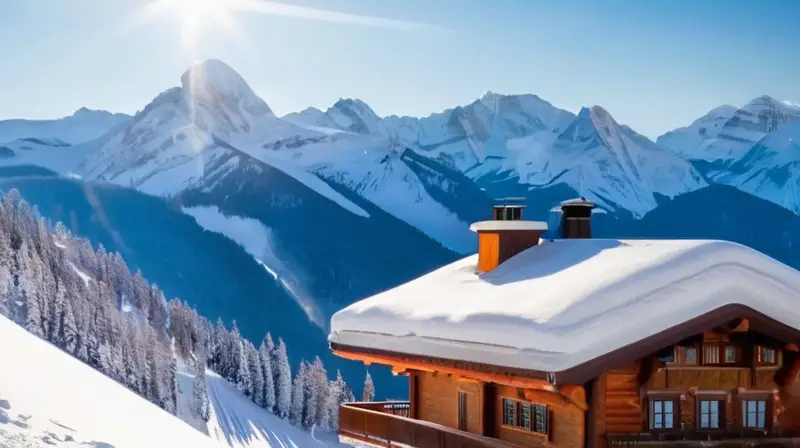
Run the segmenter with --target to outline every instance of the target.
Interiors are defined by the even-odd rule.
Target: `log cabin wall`
[[[419,401],[416,405],[415,409],[418,419],[442,425],[455,429],[459,429],[459,413],[460,393],[465,394],[461,397],[466,398],[466,432],[483,435],[483,411],[484,407],[483,386],[481,382],[464,379],[456,379],[447,375],[427,372],[417,372],[416,396]]]
[[[495,424],[494,433],[496,437],[504,441],[521,446],[536,446],[544,441],[549,441],[553,446],[558,447],[580,448],[585,446],[585,412],[580,408],[560,395],[552,392],[539,390],[521,389],[508,386],[496,385],[495,410]],[[531,430],[504,424],[504,414],[503,409],[504,399],[514,401],[523,406],[532,404],[543,405],[547,406],[547,434],[540,434]],[[534,420],[530,426],[536,425]],[[532,419],[536,418],[531,412]]]

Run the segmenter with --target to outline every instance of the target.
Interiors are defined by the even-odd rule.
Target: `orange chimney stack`
[[[493,220],[477,222],[471,225],[470,229],[478,234],[478,249],[479,256],[477,273],[490,272],[505,261],[525,250],[538,245],[542,233],[547,230],[547,224],[543,222],[522,220],[522,211],[525,206],[520,204],[508,204],[512,201],[520,201],[524,198],[505,198],[503,205],[493,206]]]

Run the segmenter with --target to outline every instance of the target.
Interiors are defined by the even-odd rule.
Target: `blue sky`
[[[286,0],[289,4],[404,22],[355,24],[248,12],[232,12],[235,34],[207,16],[193,45],[181,40],[184,23],[177,8],[146,21],[134,21],[135,14],[147,3],[143,0],[2,0],[0,8],[0,118],[53,118],[67,115],[82,106],[132,113],[142,108],[161,91],[179,84],[180,75],[193,60],[211,57],[223,59],[244,76],[256,92],[280,115],[312,106],[325,109],[342,96],[364,99],[380,115],[425,115],[474,100],[487,90],[503,93],[535,93],[555,105],[576,112],[581,106],[602,105],[619,121],[651,137],[692,121],[712,108],[725,103],[741,105],[761,93],[800,103],[800,25],[800,1],[786,0],[356,0]]]

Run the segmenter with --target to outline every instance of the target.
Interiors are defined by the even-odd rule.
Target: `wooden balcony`
[[[447,448],[512,448],[517,447],[499,440],[480,436],[424,421],[409,418],[410,406],[408,402],[371,402],[367,403],[346,403],[341,406],[339,416],[339,432],[340,436],[384,447]]]
[[[685,430],[687,431],[652,433],[630,433],[608,434],[608,447],[613,448],[621,448],[645,446],[678,447],[711,447],[724,448],[757,446],[761,448],[782,447],[800,447],[800,438],[788,437],[784,435],[774,434],[763,431],[750,431],[734,430],[712,431]]]

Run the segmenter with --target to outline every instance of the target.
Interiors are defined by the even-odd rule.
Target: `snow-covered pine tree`
[[[197,358],[195,369],[196,373],[193,382],[193,397],[195,401],[196,411],[203,421],[207,422],[210,418],[210,402],[208,394],[206,382],[205,367],[206,362],[205,355],[202,351]]]
[[[282,339],[279,338],[278,345],[274,352],[275,354],[273,366],[275,377],[276,403],[277,415],[282,418],[286,418],[290,415],[290,411],[292,403],[292,382],[291,367],[289,363],[286,346]]]
[[[232,376],[231,380],[240,392],[248,394],[251,389],[251,383],[248,359],[244,346],[244,342],[235,320],[232,325],[232,330],[230,335],[231,353],[231,357],[233,368]]]
[[[355,400],[352,392],[346,384],[342,376],[340,371],[337,370],[336,379],[330,382],[329,387],[329,392],[326,409],[328,415],[327,419],[330,427],[333,431],[338,431],[339,419],[339,410],[342,403],[351,402]]]
[[[273,353],[275,349],[274,344],[269,333],[266,336],[259,348],[259,355],[262,366],[262,371],[264,379],[264,389],[263,406],[270,411],[275,412],[276,398],[274,370],[272,363]]]
[[[316,356],[314,361],[309,367],[307,383],[310,390],[310,398],[308,402],[308,411],[313,424],[325,429],[329,427],[329,418],[327,406],[329,393],[329,382],[327,376],[327,372],[319,356]]]
[[[245,344],[250,382],[249,396],[259,406],[264,407],[264,380],[262,363],[258,352],[250,340],[245,340]]]
[[[373,402],[375,395],[375,391],[374,384],[372,380],[371,376],[367,370],[363,388],[362,393],[362,402]]]
[[[306,398],[308,391],[306,383],[308,368],[306,361],[302,361],[293,381],[291,389],[291,405],[289,415],[290,422],[296,425],[302,425],[307,428],[311,427],[306,425],[306,416],[308,416]]]

